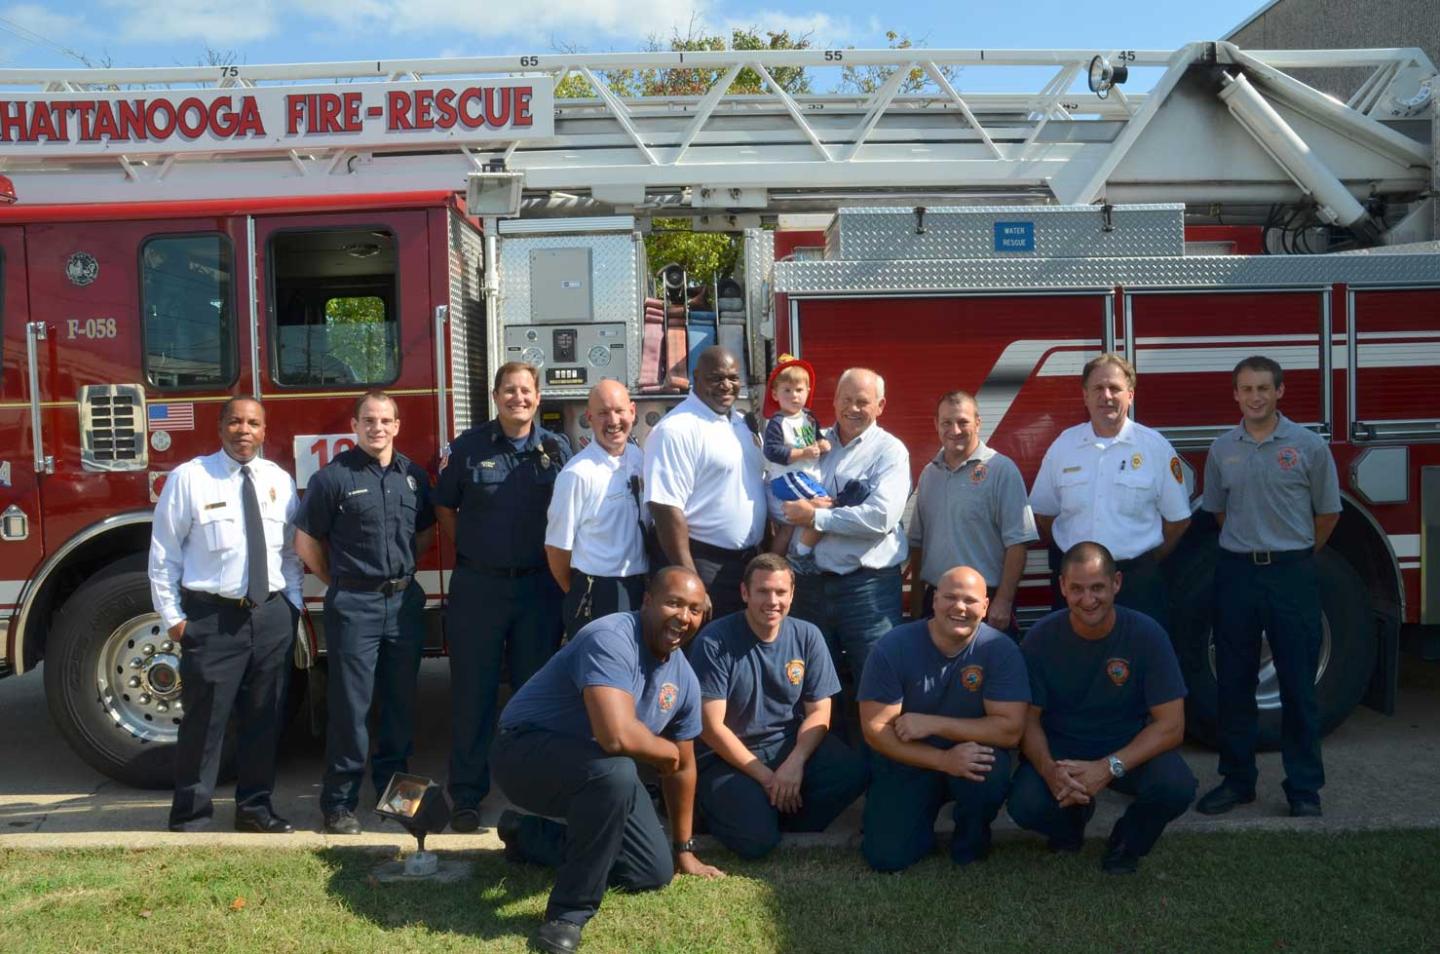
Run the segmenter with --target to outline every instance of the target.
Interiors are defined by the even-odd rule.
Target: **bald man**
[[[531,941],[540,951],[572,952],[579,946],[583,927],[597,911],[608,885],[636,891],[662,888],[678,873],[717,878],[721,872],[696,858],[692,827],[697,775],[694,744],[702,729],[700,687],[682,650],[698,630],[707,605],[705,587],[692,571],[671,566],[655,574],[638,612],[612,614],[587,625],[512,697],[502,714],[493,759],[496,783],[521,811],[503,811],[497,827],[509,858],[557,868],[544,922]],[[642,776],[658,775],[669,820],[668,841]]]
[[[767,509],[763,472],[764,460],[758,435],[752,432],[734,406],[741,386],[737,357],[723,347],[706,348],[698,358],[691,394],[667,414],[649,434],[644,450],[644,498],[654,519],[658,540],[669,563],[693,569],[705,583],[716,618],[743,609],[740,586],[745,566],[756,553],[765,528]]]
[[[547,515],[545,551],[551,573],[565,595],[562,606],[562,620],[567,641],[592,619],[638,608],[643,596],[647,564],[643,533],[650,516],[641,503],[643,455],[629,440],[637,412],[626,386],[615,380],[603,380],[591,389],[586,410],[593,439],[558,474]]]
[[[878,871],[897,871],[909,867],[934,848],[934,821],[943,803],[953,799],[955,829],[949,855],[958,866],[985,859],[990,849],[992,824],[1008,792],[1013,749],[1020,743],[1030,698],[1029,680],[1020,650],[1009,636],[983,622],[988,610],[985,577],[970,567],[955,567],[941,576],[936,587],[933,617],[893,628],[872,650],[858,694],[864,737],[873,750],[872,779],[864,811],[862,850],[867,862]]]

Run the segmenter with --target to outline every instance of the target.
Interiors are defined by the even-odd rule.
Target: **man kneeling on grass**
[[[695,635],[708,603],[704,585],[692,571],[672,566],[655,574],[638,612],[616,613],[588,624],[513,696],[503,712],[492,758],[494,778],[509,800],[533,815],[506,810],[497,827],[509,858],[557,867],[556,882],[533,945],[543,951],[572,952],[579,946],[582,928],[596,912],[608,884],[636,891],[664,887],[678,872],[715,878],[723,874],[695,857],[691,828],[697,775],[693,740],[701,734],[701,697],[695,674],[680,650]],[[661,826],[637,762],[658,773],[669,816],[671,845]]]
[[[988,610],[985,579],[971,567],[956,567],[941,576],[936,587],[933,617],[896,627],[882,638],[869,655],[858,696],[864,736],[875,754],[864,814],[862,851],[867,862],[879,871],[899,871],[917,862],[935,846],[934,820],[944,803],[953,800],[955,829],[950,851],[952,861],[961,865],[983,859],[989,852],[992,823],[1004,801],[1010,780],[1011,750],[1020,740],[1030,695],[1024,661],[1010,636],[982,622]]]
[[[1032,697],[1022,747],[1026,761],[1015,775],[1009,803],[1010,816],[1022,827],[1047,836],[1051,851],[1079,851],[1098,793],[1109,786],[1136,798],[1111,831],[1101,868],[1109,874],[1133,874],[1169,822],[1184,813],[1194,797],[1197,781],[1177,750],[1183,736],[1185,687],[1174,650],[1162,627],[1144,613],[1114,605],[1122,580],[1111,553],[1100,543],[1080,542],[1066,551],[1060,566],[1060,585],[1069,609],[1052,613],[1032,626],[1021,645],[1031,680]]]

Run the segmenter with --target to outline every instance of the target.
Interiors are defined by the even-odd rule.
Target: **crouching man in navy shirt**
[[[832,699],[841,689],[823,634],[813,624],[789,617],[796,576],[788,562],[777,554],[760,554],[748,563],[739,592],[747,608],[712,622],[701,632],[691,653],[701,691],[705,747],[699,756],[699,805],[710,832],[736,854],[746,858],[761,858],[779,844],[782,831],[821,832],[866,788],[865,759],[829,734]]]
[[[1183,738],[1185,687],[1176,656],[1165,631],[1148,615],[1114,604],[1122,580],[1111,554],[1102,544],[1081,541],[1064,553],[1060,568],[1061,589],[1070,609],[1050,614],[1029,629],[1022,646],[1030,677],[1033,701],[1028,714],[1022,748],[1026,760],[1015,776],[1009,803],[1010,816],[1022,827],[1046,835],[1051,851],[1078,851],[1098,793],[1108,786],[1136,798],[1111,831],[1101,868],[1111,874],[1133,874],[1169,822],[1183,814],[1194,798],[1197,782],[1177,749]]]
[[[512,697],[502,714],[492,759],[495,780],[510,800],[532,816],[506,810],[497,827],[508,857],[557,867],[556,883],[533,945],[544,951],[571,952],[579,946],[582,928],[596,912],[608,884],[636,891],[664,887],[677,872],[718,878],[723,873],[697,859],[691,834],[696,772],[693,740],[701,733],[700,693],[694,672],[680,650],[693,638],[708,604],[704,585],[692,571],[671,566],[656,574],[638,612],[612,614],[586,626]],[[658,772],[668,811],[672,844],[668,843],[636,763]]]
[[[918,861],[935,846],[934,821],[943,804],[953,799],[955,830],[950,851],[952,861],[961,866],[987,857],[991,841],[991,825],[1006,797],[1012,764],[1010,751],[1020,740],[1030,695],[1025,666],[1018,648],[1008,635],[982,622],[988,610],[985,577],[970,567],[955,567],[941,576],[934,594],[934,617],[898,626],[883,637],[869,657],[859,691],[861,721],[866,741],[874,751],[871,783],[865,807],[862,852],[873,869],[898,872]]]

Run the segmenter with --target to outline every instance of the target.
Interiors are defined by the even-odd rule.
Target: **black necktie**
[[[250,469],[247,465],[240,468],[243,479],[243,512],[246,543],[247,589],[245,595],[251,602],[258,605],[266,600],[269,594],[268,579],[268,565],[264,532],[258,497]]]

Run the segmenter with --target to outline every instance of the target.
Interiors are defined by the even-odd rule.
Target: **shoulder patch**
[[[1176,482],[1183,485],[1184,481],[1183,472],[1178,456],[1172,456],[1170,460],[1170,471]]]

